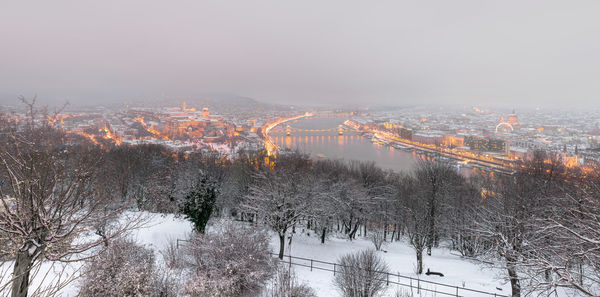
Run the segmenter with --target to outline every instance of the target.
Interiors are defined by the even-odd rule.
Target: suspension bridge
[[[277,128],[272,130],[272,131],[279,132],[285,132],[286,135],[291,135],[295,133],[319,133],[336,132],[340,135],[341,135],[348,131],[351,131],[351,129],[343,125],[339,125],[338,127],[322,129],[317,129],[299,128],[293,127],[289,125],[284,126],[286,127]]]

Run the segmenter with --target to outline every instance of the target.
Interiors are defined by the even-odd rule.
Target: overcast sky
[[[510,105],[600,105],[600,1],[549,1],[423,0],[407,1],[251,0],[229,1],[175,0],[21,1],[1,0],[0,5],[0,99],[12,100],[19,94],[49,99],[67,99],[72,102],[109,101],[131,98],[190,95],[209,92],[234,93],[270,102],[296,103],[367,104],[447,103],[465,104],[505,102]]]

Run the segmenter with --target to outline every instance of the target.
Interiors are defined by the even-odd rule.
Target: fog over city
[[[22,1],[0,0],[0,297],[415,297],[454,296],[459,297],[600,296],[600,17],[600,0],[561,1],[547,0],[372,0],[91,0]]]
[[[115,102],[132,99],[143,100],[168,96],[197,96],[208,93],[236,94],[271,103],[332,105],[477,104],[504,104],[511,107],[518,106],[581,107],[598,106],[600,66],[600,19],[600,1],[590,1],[357,1],[83,1],[4,1],[0,2],[0,103],[15,103],[18,95],[30,97],[36,93],[41,102],[70,102],[76,104]]]

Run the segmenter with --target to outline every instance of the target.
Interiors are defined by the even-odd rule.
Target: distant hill
[[[133,105],[140,104],[145,105],[149,104],[163,106],[181,106],[184,101],[189,108],[193,107],[198,109],[206,107],[217,112],[241,110],[254,110],[258,109],[263,110],[278,110],[289,109],[289,106],[268,103],[262,102],[252,98],[234,94],[218,93],[205,93],[192,96],[178,96],[170,97],[166,96],[158,100],[136,102],[137,100],[132,102]]]
[[[200,93],[195,95],[183,96],[156,96],[150,95],[146,96],[142,95],[133,97],[112,97],[100,98],[80,97],[76,97],[70,100],[66,99],[61,99],[38,96],[37,101],[39,105],[47,105],[51,107],[61,107],[68,101],[67,110],[80,110],[83,108],[95,108],[100,106],[111,109],[122,108],[127,105],[131,106],[152,107],[180,107],[185,101],[188,108],[193,107],[199,109],[207,107],[214,113],[256,110],[289,110],[290,106],[276,104],[266,103],[249,97],[225,93]],[[0,94],[0,106],[8,107],[9,106],[18,108],[22,105],[15,95]]]

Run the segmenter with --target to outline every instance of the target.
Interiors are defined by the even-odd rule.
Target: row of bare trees
[[[466,257],[488,259],[506,271],[506,280],[510,282],[513,296],[521,296],[523,292],[552,293],[568,287],[583,295],[594,296],[600,291],[600,273],[598,259],[600,244],[598,230],[600,203],[597,172],[581,172],[563,167],[561,160],[553,156],[539,153],[516,173],[510,175],[488,172],[466,176],[444,161],[420,161],[409,174],[386,172],[369,163],[322,160],[314,161],[300,154],[282,155],[275,163],[275,167],[253,173],[253,182],[242,202],[241,209],[272,228],[280,237],[279,257],[283,256],[286,237],[290,239],[296,227],[312,229],[324,243],[329,232],[343,233],[351,240],[357,236],[377,232],[383,233],[384,240],[406,239],[414,248],[417,260],[417,272],[422,274],[424,255],[431,255],[433,247],[443,244]]]

